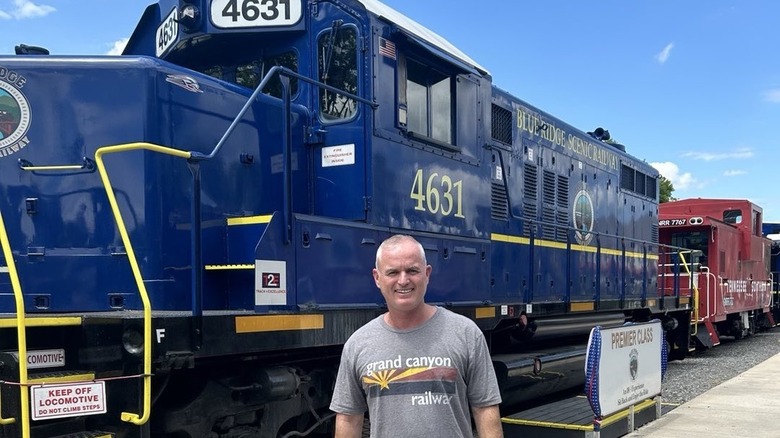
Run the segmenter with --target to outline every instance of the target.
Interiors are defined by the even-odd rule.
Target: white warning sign
[[[324,147],[322,149],[322,167],[340,166],[347,165],[353,165],[355,162],[355,144],[345,144],[343,145]]]
[[[32,417],[34,421],[40,420],[106,413],[105,381],[95,382],[54,385],[35,385],[30,387],[32,410]]]

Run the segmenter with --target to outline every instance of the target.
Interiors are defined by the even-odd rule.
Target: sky
[[[780,136],[774,132],[780,117],[780,0],[485,0],[478,2],[458,0],[384,0],[384,3],[441,35],[491,72],[494,85],[586,132],[602,126],[631,154],[652,164],[674,184],[674,198],[717,198],[748,199],[764,208],[764,222],[780,222],[780,190],[776,190],[773,178],[780,168],[772,161],[780,149]],[[11,54],[18,43],[47,47],[53,54],[119,54],[150,0],[0,0],[0,54]]]

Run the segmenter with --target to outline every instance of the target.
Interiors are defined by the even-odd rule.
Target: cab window
[[[332,28],[319,36],[317,45],[318,57],[319,80],[323,83],[352,94],[357,94],[358,73],[357,68],[357,29],[352,26],[342,26],[335,22]],[[319,88],[319,109],[323,121],[339,121],[352,118],[356,114],[357,106],[354,100],[336,92]]]
[[[271,68],[275,66],[280,66],[285,67],[293,71],[298,71],[298,59],[297,54],[293,51],[288,51],[282,53],[264,56],[247,62],[236,65],[213,65],[202,69],[202,72],[215,78],[235,83],[251,89],[256,88]],[[282,97],[282,86],[278,74],[269,81],[263,92],[269,95],[280,98]],[[290,96],[296,95],[298,86],[297,79],[291,77],[290,84]]]
[[[407,127],[408,131],[448,144],[453,144],[452,125],[452,93],[451,78],[447,75],[412,59],[407,59],[406,68],[406,99],[408,123]]]

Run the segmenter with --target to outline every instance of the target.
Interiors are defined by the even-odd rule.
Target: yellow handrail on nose
[[[122,411],[121,416],[122,421],[129,422],[136,425],[144,425],[150,418],[151,398],[151,307],[149,299],[136,257],[109,178],[103,162],[103,155],[138,150],[147,150],[186,159],[191,158],[192,153],[149,143],[138,142],[125,144],[106,146],[97,149],[95,153],[95,159],[100,176],[106,191],[107,196],[130,263],[135,281],[142,299],[144,318],[144,340],[143,403],[143,409],[141,415]]]

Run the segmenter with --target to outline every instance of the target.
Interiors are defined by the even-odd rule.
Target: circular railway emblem
[[[592,233],[594,222],[594,210],[592,200],[588,193],[584,190],[580,190],[575,197],[573,207],[573,223],[575,230],[575,237],[578,243],[584,245],[589,244],[592,239]]]
[[[31,114],[28,102],[24,95],[16,88],[12,85],[0,80],[0,157],[10,155],[18,150],[20,141],[24,139],[30,125],[31,118]],[[26,141],[21,143],[26,145]]]

